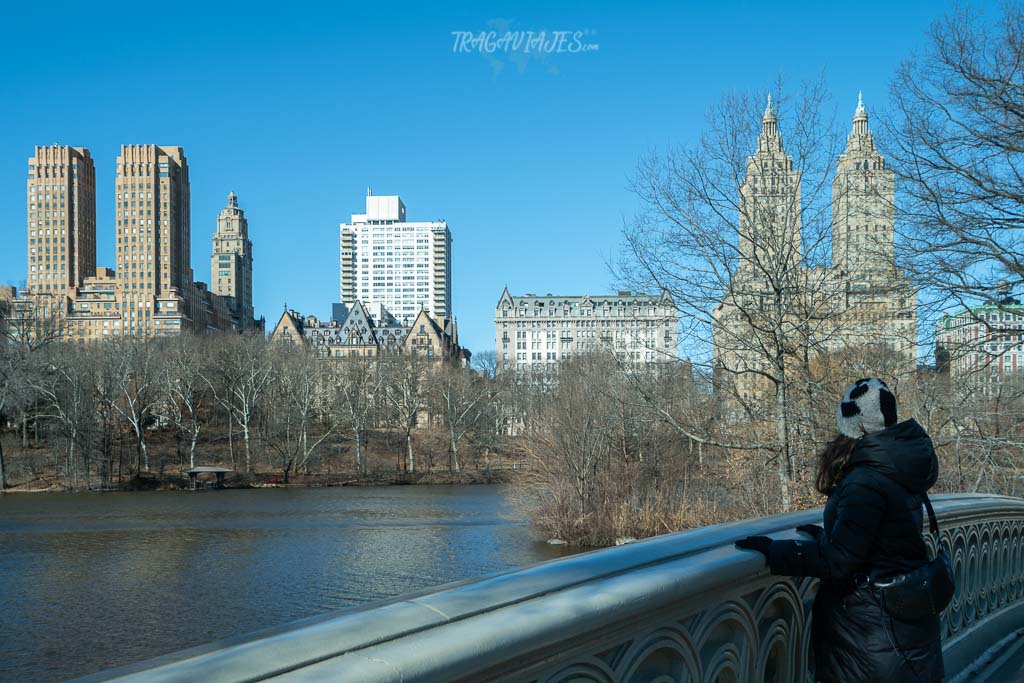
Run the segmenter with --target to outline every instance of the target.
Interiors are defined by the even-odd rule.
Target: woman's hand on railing
[[[773,541],[770,537],[764,536],[750,536],[734,542],[737,548],[756,551],[768,558],[770,547]]]

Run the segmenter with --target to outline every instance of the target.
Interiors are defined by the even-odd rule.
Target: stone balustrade
[[[756,553],[735,551],[733,541],[754,533],[793,538],[795,525],[820,522],[820,509],[709,527],[596,551],[402,597],[370,607],[333,613],[257,634],[205,646],[85,679],[148,683],[178,681],[413,681],[641,682],[650,683],[676,681],[733,683],[811,681],[809,622],[817,581],[770,577]],[[944,616],[945,657],[949,677],[969,678],[974,668],[1024,644],[1024,499],[977,495],[948,495],[934,497],[944,542],[951,548],[957,582],[956,596]]]

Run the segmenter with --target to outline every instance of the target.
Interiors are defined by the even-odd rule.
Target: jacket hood
[[[859,439],[850,457],[848,467],[868,467],[886,475],[913,493],[924,493],[936,482],[938,474],[938,461],[931,439],[922,427],[915,420],[910,419],[880,431],[866,435]]]

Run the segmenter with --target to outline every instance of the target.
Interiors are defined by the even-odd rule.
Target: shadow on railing
[[[560,559],[485,578],[453,584],[369,607],[333,613],[92,676],[81,680],[166,681],[507,681],[561,682],[566,681],[692,681],[729,683],[810,681],[810,606],[818,584],[812,580],[793,581],[768,575],[756,554],[735,551],[733,541],[753,533],[792,538],[795,525],[820,521],[820,509],[710,527]],[[976,661],[989,661],[994,651],[1021,646],[1024,611],[1024,499],[975,495],[935,496],[942,535],[952,549],[958,590],[943,619],[947,676],[967,675]]]

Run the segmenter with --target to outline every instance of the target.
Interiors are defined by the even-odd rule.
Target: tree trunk
[[[362,459],[361,444],[361,434],[359,429],[354,430],[355,450],[355,454],[357,477],[365,476],[366,472]]]
[[[2,439],[2,434],[0,434],[0,492],[7,488],[6,470],[5,467]]]
[[[306,475],[310,475],[310,469],[309,462],[310,454],[308,448],[308,431],[304,423],[302,428],[302,432],[301,436],[303,459],[301,463],[305,470]]]
[[[788,425],[786,411],[786,387],[784,381],[778,381],[776,385],[776,433],[779,451],[778,456],[778,473],[782,502],[782,512],[789,512],[792,507],[791,481],[792,477],[788,438]]]
[[[248,421],[242,423],[245,452],[245,464],[246,472],[251,472],[250,439],[249,428]]]
[[[195,451],[200,429],[196,428],[192,433],[190,445],[189,456],[190,468],[195,468]]]
[[[457,473],[460,471],[460,465],[457,454],[457,446],[454,434],[450,434],[449,471]]]
[[[175,441],[176,453],[178,460],[178,474],[180,478],[183,475],[184,467],[183,468],[184,460],[182,449],[181,437],[180,433],[175,433]]]
[[[149,473],[150,469],[148,454],[148,449],[143,435],[139,435],[139,441],[140,453],[142,458],[143,466],[145,471]]]
[[[92,491],[91,470],[91,463],[90,448],[88,444],[83,449],[82,460],[82,464],[84,468],[82,475],[86,491]]]
[[[77,489],[77,475],[74,458],[74,438],[68,438],[67,461],[67,472],[70,483],[70,489],[73,491]]]
[[[411,436],[411,432],[407,431],[407,436],[406,440],[407,444],[407,472],[411,474],[415,472],[415,465],[412,442]]]
[[[113,441],[110,432],[109,425],[104,417],[104,433],[102,439],[102,446],[106,463],[106,483],[109,488],[112,484],[114,472],[113,449]],[[118,481],[120,481],[120,472],[118,472]]]
[[[232,469],[237,469],[237,467],[233,445],[233,415],[231,411],[228,411],[228,432],[229,450],[229,454],[232,466]]]

